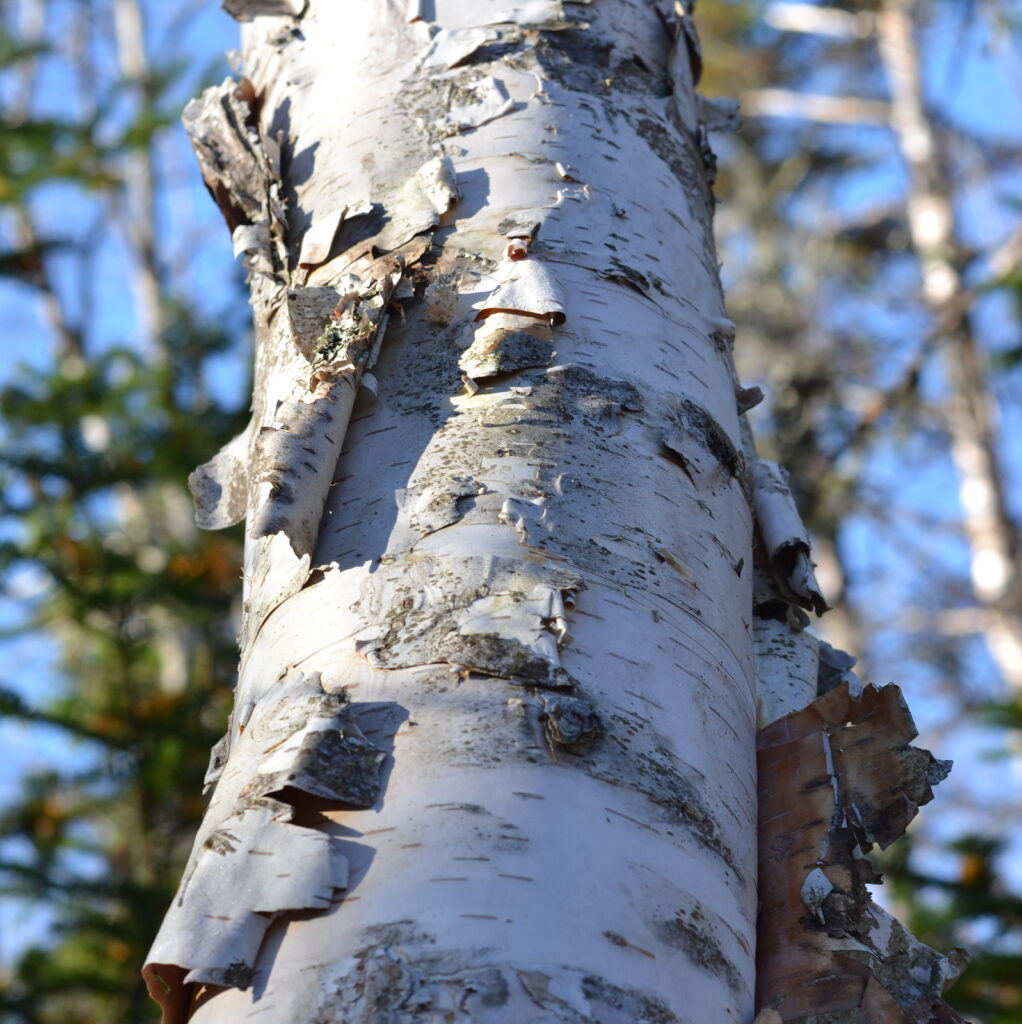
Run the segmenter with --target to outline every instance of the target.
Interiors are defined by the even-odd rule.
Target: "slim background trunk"
[[[908,0],[886,0],[877,16],[877,42],[891,92],[890,122],[908,173],[907,217],[910,236],[919,258],[924,302],[936,323],[951,393],[943,414],[957,475],[964,530],[969,546],[970,580],[990,653],[1006,685],[1016,691],[1022,688],[1022,594],[1019,528],[1011,513],[1002,455],[997,442],[998,411],[985,356],[973,329],[972,296],[961,273],[967,261],[966,247],[960,238],[951,190],[948,156],[924,100],[912,5]],[[1018,260],[1016,236],[1014,262]]]

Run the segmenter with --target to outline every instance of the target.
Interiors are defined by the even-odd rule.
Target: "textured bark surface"
[[[267,16],[272,4],[233,4],[245,24],[245,82],[209,91],[186,115],[206,177],[249,267],[258,336],[252,424],[192,480],[204,526],[249,519],[241,675],[231,729],[210,765],[215,791],[184,882],[151,955],[148,976],[169,1020],[356,1021],[747,1021],[752,1013],[755,888],[755,700],[751,642],[751,515],[730,346],[711,237],[704,118],[734,119],[727,105],[696,105],[691,82],[694,35],[635,1],[310,4],[300,17]]]
[[[209,90],[185,114],[205,178],[247,263],[257,332],[254,407],[249,429],[191,477],[201,525],[215,528],[247,518],[242,666],[230,728],[210,759],[212,798],[183,881],[144,970],[166,1020],[292,1022],[743,1022],[753,1020],[756,897],[756,728],[847,684],[852,661],[804,633],[809,611],[826,610],[783,472],[756,456],[739,416],[762,396],[736,381],[712,238],[708,129],[734,123],[733,104],[695,100],[699,44],[682,8],[673,22],[640,0],[354,0],[341,4],[231,1],[244,30],[245,79]],[[779,886],[804,884],[804,864],[785,861]]]

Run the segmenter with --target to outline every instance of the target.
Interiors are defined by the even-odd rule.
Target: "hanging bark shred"
[[[951,766],[909,743],[918,734],[897,687],[864,687],[852,670],[855,659],[810,635],[803,607],[826,610],[811,574],[808,536],[793,503],[786,474],[775,464],[752,458],[750,475],[760,536],[768,554],[754,570],[753,635],[758,681],[760,834],[759,838],[760,912],[757,960],[757,1022],[822,1024],[961,1024],[962,1020],[939,996],[964,968],[965,954],[959,949],[945,957],[921,943],[871,900],[865,884],[880,882],[865,856],[875,843],[883,849],[899,837]]]
[[[757,522],[778,582],[791,601],[822,616],[828,607],[814,574],[811,559],[810,539],[795,505],[786,471],[775,463],[761,459],[751,462],[750,472]]]
[[[897,686],[867,686],[856,698],[845,681],[802,710],[776,720],[759,733],[760,811],[760,917],[757,962],[757,1005],[775,1010],[785,1022],[810,1020],[817,1024],[857,1021],[863,1024],[929,1024],[963,1021],[938,998],[964,967],[965,955],[960,949],[945,957],[916,940],[871,900],[865,884],[880,881],[864,855],[876,844],[883,850],[902,834],[920,806],[932,800],[932,787],[947,775],[951,762],[935,760],[929,752],[910,745],[917,732]]]
[[[269,222],[270,191],[274,181],[272,168],[259,139],[258,131],[250,125],[252,111],[239,83],[227,79],[220,86],[209,89],[200,97],[189,102],[182,113],[183,122],[197,156],[203,179],[233,233],[241,225],[252,225]]]
[[[265,498],[253,510],[248,532],[254,539],[284,532],[299,558],[313,549],[330,480],[322,467],[334,461],[342,446],[354,397],[364,372],[375,364],[391,297],[403,271],[389,272],[372,267],[362,276],[351,275],[348,291],[340,295],[312,354],[311,373],[295,381],[291,394],[279,401],[272,423],[262,427],[256,439],[251,479],[257,485],[266,485]]]

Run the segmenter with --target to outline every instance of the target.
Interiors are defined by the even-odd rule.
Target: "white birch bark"
[[[200,524],[214,529],[247,517],[242,663],[230,730],[211,758],[212,798],[183,881],[149,957],[145,975],[167,1021],[354,1022],[751,1022],[753,1015],[756,872],[754,602],[763,723],[814,702],[820,677],[844,675],[851,664],[802,633],[807,611],[826,609],[782,472],[767,462],[747,469],[738,413],[755,399],[736,383],[712,237],[706,122],[733,121],[733,108],[694,100],[699,51],[687,15],[672,23],[640,0],[349,0],[231,0],[226,6],[244,23],[245,80],[210,90],[184,114],[207,181],[248,264],[257,331],[256,382],[250,428],[192,476]],[[753,508],[763,543],[753,596]],[[804,886],[800,864],[784,877]]]

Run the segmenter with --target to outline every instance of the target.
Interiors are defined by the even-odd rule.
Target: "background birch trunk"
[[[1022,563],[1018,527],[1011,514],[1004,467],[997,440],[999,414],[984,352],[973,329],[970,294],[963,277],[967,248],[961,241],[950,187],[949,160],[925,104],[912,4],[904,0],[886,0],[877,16],[877,42],[891,90],[890,122],[909,175],[909,191],[906,204],[909,232],[920,262],[923,298],[934,319],[944,352],[945,372],[953,392],[943,415],[959,480],[959,497],[970,554],[970,577],[976,602],[983,611],[983,634],[1006,685],[1017,691],[1022,687]],[[1007,249],[1017,251],[1018,239]]]
[[[234,715],[209,771],[216,788],[178,895],[150,955],[145,974],[169,1021],[565,1021],[750,1022],[754,998],[757,700],[752,607],[757,606],[763,722],[815,701],[820,657],[793,608],[825,610],[783,473],[741,440],[740,412],[758,397],[737,384],[712,239],[708,126],[728,122],[731,108],[694,98],[699,46],[682,7],[673,22],[640,0],[443,0],[347,2],[227,2],[244,27],[244,79],[209,91],[184,113],[206,180],[247,259],[257,331],[255,394],[250,428],[192,476],[201,525],[217,527],[248,518],[242,658]],[[797,943],[806,903],[833,934],[821,904],[845,883],[781,857],[797,899],[779,936]],[[763,535],[763,582],[753,597],[753,506]],[[938,776],[923,759],[918,803]],[[821,857],[835,827],[820,829]]]

